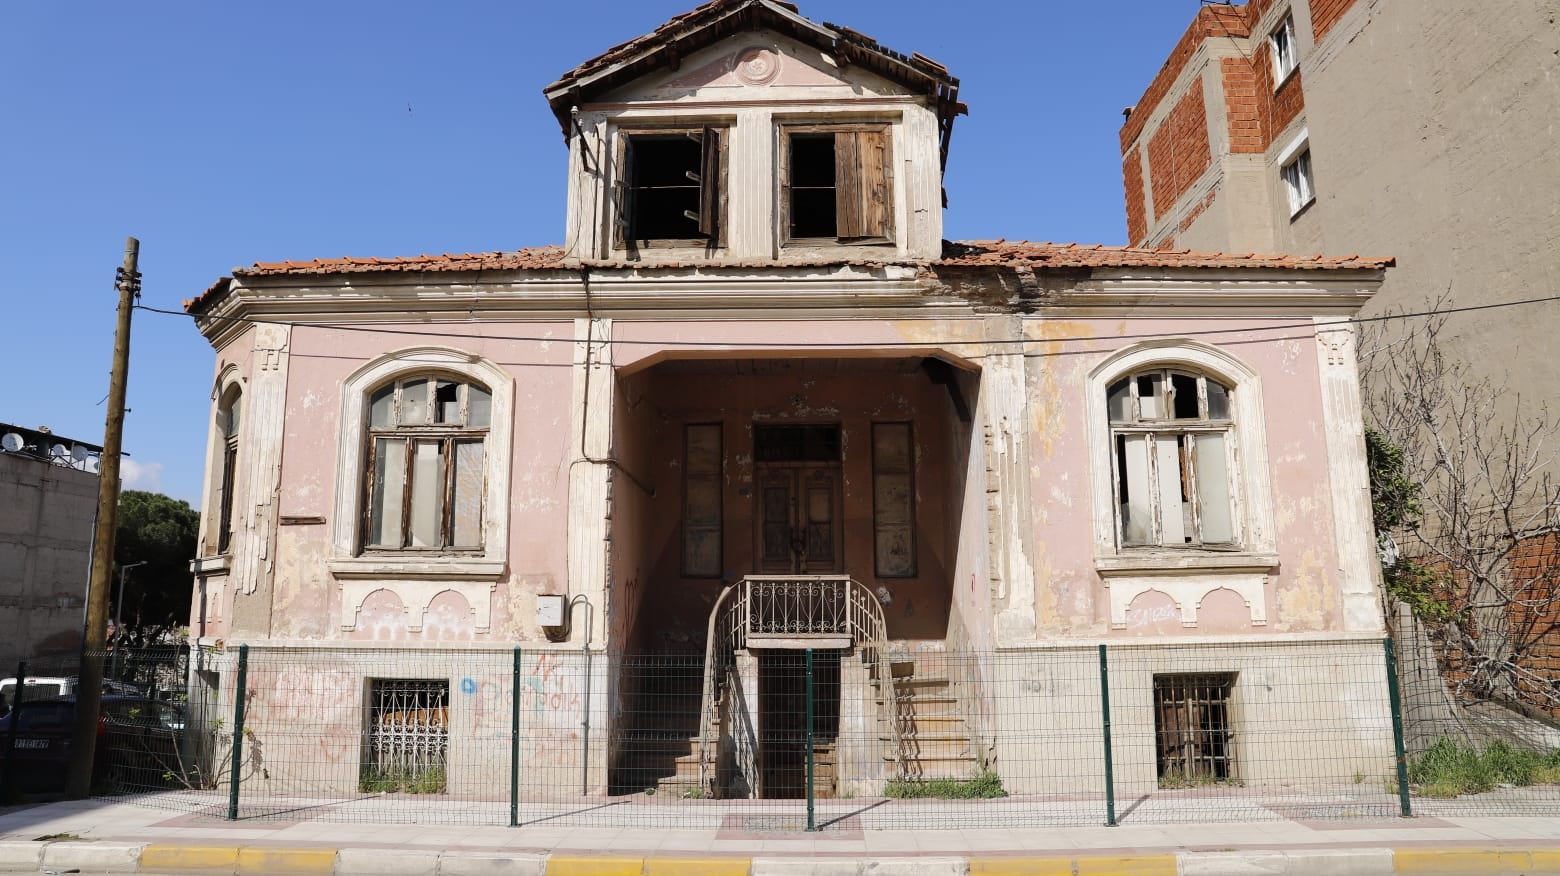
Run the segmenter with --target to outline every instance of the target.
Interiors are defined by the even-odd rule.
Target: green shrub
[[[366,763],[360,770],[360,791],[367,793],[441,794],[446,792],[447,780],[443,766],[430,766],[416,771],[400,766],[383,769]]]
[[[1560,749],[1543,754],[1515,748],[1502,741],[1489,742],[1482,750],[1474,746],[1464,746],[1454,739],[1443,736],[1408,766],[1410,782],[1422,796],[1444,798],[1486,792],[1501,784],[1520,786],[1560,782]]]

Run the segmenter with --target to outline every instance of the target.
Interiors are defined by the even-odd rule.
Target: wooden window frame
[[[917,519],[915,445],[914,424],[910,421],[886,421],[872,423],[872,446],[874,450],[872,458],[873,497],[874,571],[877,578],[913,579],[918,577]],[[909,552],[909,569],[903,572],[885,571],[885,565],[881,550],[880,534],[891,525],[883,523],[878,490],[880,477],[892,474],[904,474],[908,485],[908,520],[904,525],[907,529],[907,541]],[[906,438],[906,464],[903,472],[889,470],[884,467],[876,451],[878,430],[885,427],[903,427]]]
[[[614,250],[632,252],[643,249],[684,248],[719,249],[727,245],[728,192],[730,127],[727,123],[695,126],[637,126],[621,128],[617,131],[614,165],[617,169],[612,184],[611,240]],[[701,142],[700,195],[700,226],[706,236],[691,238],[637,238],[632,234],[634,219],[632,167],[632,144],[635,138],[666,138],[680,135],[693,138]],[[708,147],[712,139],[715,147]]]
[[[885,122],[870,123],[802,124],[783,124],[779,126],[777,166],[777,208],[781,247],[856,246],[894,245],[895,241],[895,213],[896,207],[893,144],[893,124]],[[882,223],[879,234],[850,235],[841,233],[833,237],[796,238],[791,235],[791,138],[797,135],[842,134],[870,133],[880,135],[882,148],[881,187],[883,194]],[[858,183],[854,187],[843,185],[836,175],[836,221],[850,212],[840,206],[848,201],[860,205],[866,198],[858,164]],[[835,157],[837,169],[844,165],[839,146],[841,140],[836,136]],[[853,190],[857,193],[853,199],[844,193]]]
[[[423,372],[398,376],[377,386],[365,396],[368,401],[388,386],[394,386],[391,408],[392,423],[388,426],[375,426],[370,418],[366,425],[358,551],[361,556],[393,556],[422,555],[479,556],[484,553],[485,537],[474,545],[454,545],[455,503],[458,472],[456,448],[461,444],[481,444],[483,487],[476,492],[481,503],[475,528],[479,536],[484,536],[487,509],[486,482],[489,476],[490,426],[470,426],[470,392],[463,387],[476,386],[491,395],[492,389],[462,375]],[[416,444],[431,441],[440,442],[445,463],[442,475],[438,545],[412,545],[413,488]],[[372,544],[375,503],[374,491],[380,440],[403,441],[407,449],[402,477],[402,503],[399,528],[401,545]],[[456,383],[459,402],[458,423],[402,423],[403,406],[402,397],[405,386],[421,382],[427,384],[426,420],[435,420],[436,388],[440,381]]]
[[[723,502],[724,436],[721,423],[717,422],[686,423],[683,438],[683,500],[682,517],[683,543],[681,573],[685,578],[721,578],[724,567],[724,524]],[[691,493],[689,485],[696,476],[708,477],[714,481],[716,501],[715,524],[698,527],[693,527],[690,503]],[[697,429],[713,429],[715,433],[717,463],[714,473],[694,472],[691,463],[691,444],[692,432]],[[715,569],[695,569],[690,561],[693,534],[700,530],[713,533],[717,545]]]
[[[1147,366],[1119,374],[1106,385],[1108,411],[1108,390],[1124,381],[1128,388],[1128,408],[1125,419],[1111,419],[1109,412],[1109,452],[1116,549],[1120,551],[1161,550],[1241,551],[1242,547],[1242,522],[1235,415],[1235,396],[1237,389],[1216,378],[1187,368],[1171,366]],[[1224,443],[1226,482],[1231,540],[1226,542],[1206,542],[1202,540],[1203,512],[1197,469],[1196,443],[1199,435],[1219,435]],[[1122,474],[1117,444],[1123,436],[1144,437],[1146,444],[1146,485],[1150,502],[1149,541],[1129,543],[1122,508]],[[1160,480],[1158,444],[1165,441],[1175,442],[1181,469],[1178,476],[1186,504],[1191,507],[1190,541],[1167,543]],[[1174,376],[1193,378],[1196,382],[1198,416],[1175,418]],[[1158,375],[1164,387],[1163,415],[1153,416],[1143,414],[1139,379]],[[1227,413],[1222,419],[1211,416],[1207,385],[1211,382],[1225,389]],[[1182,444],[1186,439],[1192,443],[1189,449]]]

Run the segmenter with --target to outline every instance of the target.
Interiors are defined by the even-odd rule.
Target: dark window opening
[[[791,197],[790,238],[834,238],[838,236],[836,204],[835,139],[833,134],[798,134],[790,138]]]
[[[1157,769],[1160,788],[1177,788],[1212,783],[1239,781],[1231,711],[1231,696],[1236,673],[1198,674],[1155,675],[1153,680]]]
[[[361,790],[368,792],[445,793],[447,786],[447,772],[449,709],[449,686],[447,680],[375,679],[370,682],[367,749],[360,775]]]
[[[837,462],[841,460],[841,440],[839,427],[835,425],[816,426],[754,426],[754,453],[756,462]]]
[[[721,159],[719,131],[708,129],[659,134],[637,134],[626,137],[624,149],[625,174],[620,206],[620,242],[631,246],[658,241],[676,241],[697,244],[717,240],[719,233]]]

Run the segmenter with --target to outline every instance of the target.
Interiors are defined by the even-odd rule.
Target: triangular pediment
[[[567,130],[570,108],[611,95],[697,89],[762,85],[781,80],[804,87],[850,86],[880,93],[919,94],[933,100],[946,124],[960,110],[957,100],[958,83],[942,65],[920,55],[902,55],[849,28],[814,22],[801,16],[795,5],[781,0],[714,0],[663,24],[653,32],[621,44],[579,65],[543,90],[560,124]]]

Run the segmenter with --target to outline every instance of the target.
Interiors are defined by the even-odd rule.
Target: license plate
[[[24,739],[15,739],[15,747],[18,749],[47,749],[49,746],[49,740],[45,739]]]

